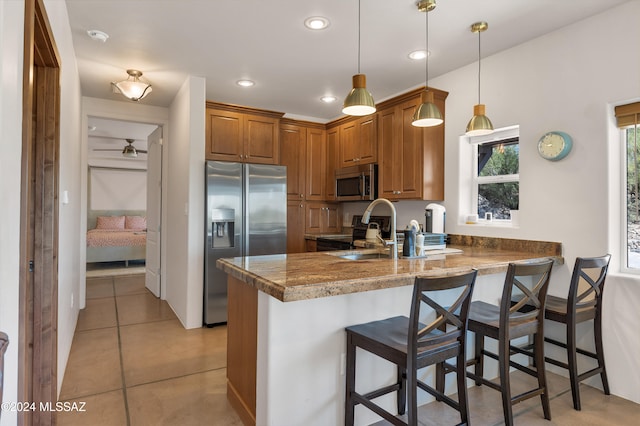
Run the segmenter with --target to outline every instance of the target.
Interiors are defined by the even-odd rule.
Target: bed
[[[87,244],[86,263],[124,261],[126,266],[133,260],[144,260],[146,256],[146,211],[124,210],[120,211],[110,210],[93,210],[88,213],[87,230]]]

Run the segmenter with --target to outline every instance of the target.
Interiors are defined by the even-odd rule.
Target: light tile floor
[[[87,305],[80,313],[68,364],[60,393],[60,401],[85,402],[86,412],[58,412],[58,426],[74,425],[136,426],[149,425],[242,425],[241,421],[226,399],[226,326],[185,330],[167,303],[156,298],[144,288],[144,274],[87,277]]]
[[[60,396],[61,401],[85,402],[86,412],[59,412],[57,425],[126,426],[161,425],[198,426],[202,425],[225,426],[242,425],[241,421],[226,400],[226,327],[185,330],[167,304],[151,295],[144,287],[144,275],[116,275],[87,278],[87,307],[81,311]],[[640,405],[614,396],[605,396],[600,390],[581,384],[582,412],[573,411],[569,383],[566,378],[549,373],[552,421],[544,420],[538,397],[514,406],[515,425],[581,426],[638,424]],[[472,386],[469,390],[471,423],[478,426],[503,424],[501,402],[498,392],[483,386]],[[457,413],[442,403],[432,403],[421,407],[421,425],[455,424],[460,421]],[[529,384],[529,377],[518,372],[511,374],[514,394]]]

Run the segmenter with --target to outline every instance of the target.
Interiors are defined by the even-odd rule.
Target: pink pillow
[[[125,216],[98,216],[96,222],[96,229],[125,229]]]
[[[143,230],[147,228],[146,221],[146,217],[140,216],[126,216],[125,219],[125,229]]]

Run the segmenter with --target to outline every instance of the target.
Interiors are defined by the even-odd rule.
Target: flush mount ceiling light
[[[250,87],[254,85],[255,84],[253,81],[249,80],[239,80],[235,83],[238,85],[242,87]]]
[[[425,50],[415,50],[417,51],[410,52],[408,55],[409,58],[413,60],[421,60],[427,58],[428,55],[429,57],[429,53]]]
[[[342,111],[345,114],[355,116],[362,116],[371,114],[376,111],[375,103],[371,94],[366,88],[366,75],[360,73],[360,21],[361,17],[360,8],[360,0],[358,2],[358,73],[352,77],[353,87],[352,89],[345,99]]]
[[[304,22],[304,25],[308,28],[312,30],[321,30],[327,28],[329,25],[329,20],[326,18],[318,16],[314,16],[316,17],[311,17],[307,18]]]
[[[481,69],[480,65],[481,61],[480,38],[480,34],[488,29],[488,24],[485,22],[477,22],[471,25],[471,32],[478,34],[478,103],[474,107],[474,114],[467,126],[465,135],[470,136],[477,136],[491,134],[494,130],[492,123],[485,114],[485,105],[480,102],[480,83]]]
[[[441,112],[434,102],[434,95],[433,91],[429,91],[428,82],[428,66],[429,60],[427,55],[426,59],[425,70],[425,90],[422,94],[422,103],[416,110],[412,119],[412,125],[418,127],[430,127],[439,125],[443,123],[443,120]],[[418,3],[418,11],[425,12],[426,53],[429,49],[429,38],[428,40],[429,29],[428,18],[429,12],[435,8],[436,4],[435,0],[423,0]]]
[[[133,101],[138,101],[148,95],[153,90],[150,84],[139,81],[143,73],[137,70],[128,69],[126,73],[130,76],[125,80],[115,83],[111,83],[115,93],[120,93],[127,98]]]
[[[106,42],[109,37],[110,36],[106,33],[102,31],[98,30],[88,30],[87,33],[90,38],[96,41],[105,42]]]

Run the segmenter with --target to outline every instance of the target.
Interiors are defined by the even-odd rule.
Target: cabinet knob
[[[242,160],[243,156],[242,153],[241,155],[240,153],[239,158],[241,158]]]
[[[303,208],[303,204],[299,204],[301,205],[298,207]]]
[[[303,198],[304,197],[303,194],[300,194],[300,198]]]

